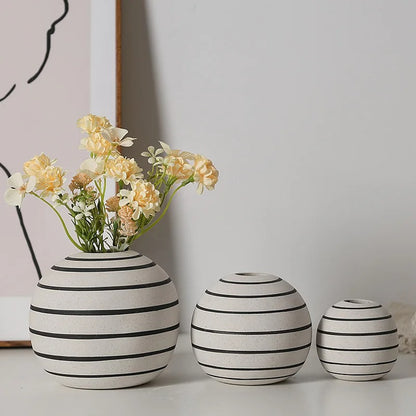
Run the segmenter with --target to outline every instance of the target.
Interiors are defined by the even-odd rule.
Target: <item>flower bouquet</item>
[[[190,183],[196,183],[198,193],[202,193],[204,189],[213,190],[218,179],[218,171],[210,160],[201,155],[178,150],[172,150],[166,143],[160,142],[161,147],[156,149],[152,145],[142,155],[151,166],[146,175],[134,158],[127,158],[120,154],[120,148],[132,146],[135,139],[126,136],[127,130],[112,126],[107,118],[89,114],[78,120],[77,125],[88,135],[81,140],[80,149],[85,149],[90,153],[89,158],[82,162],[79,171],[72,179],[66,191],[64,187],[65,173],[56,163],[43,153],[24,163],[23,168],[25,174],[15,173],[8,180],[9,188],[5,194],[5,201],[11,205],[20,206],[26,194],[32,195],[44,202],[56,213],[64,228],[66,235],[77,249],[84,252],[95,253],[125,251],[133,241],[148,231],[164,217],[176,193]],[[74,227],[76,238],[71,235],[59,210],[60,207],[67,211]],[[116,181],[118,190],[115,195],[108,196],[109,187],[107,183],[109,179]]]

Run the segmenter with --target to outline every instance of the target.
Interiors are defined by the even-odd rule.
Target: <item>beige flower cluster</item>
[[[131,219],[137,220],[142,213],[147,218],[148,218],[160,210],[160,193],[151,182],[148,182],[143,180],[139,180],[131,184],[131,190],[123,189],[120,192],[121,199],[120,202],[120,207],[129,206],[133,210]]]
[[[106,202],[106,207],[108,212],[116,212],[118,211],[120,207],[119,202],[120,202],[120,198],[117,196],[113,196],[109,198],[108,198]]]
[[[65,180],[65,174],[61,168],[54,165],[55,161],[51,161],[49,157],[42,153],[39,155],[24,163],[24,171],[27,176],[28,177],[32,176],[36,178],[36,182],[35,189],[41,192],[41,196],[51,196],[61,191]]]
[[[120,234],[123,236],[130,237],[135,235],[137,231],[137,226],[136,222],[132,218],[134,213],[132,208],[128,206],[125,205],[118,210],[118,216],[120,219]]]
[[[161,170],[167,174],[180,180],[187,180],[191,178],[198,184],[197,188],[197,192],[201,194],[204,188],[212,191],[218,181],[219,172],[218,171],[210,160],[201,155],[182,151],[177,149],[173,150],[165,142],[160,142],[163,150],[167,155],[163,160]],[[147,157],[152,156],[149,151],[141,154]]]
[[[38,177],[41,176],[43,170],[48,166],[52,165],[52,163],[49,157],[42,153],[42,154],[39,155],[24,163],[23,168],[24,166],[25,175]]]
[[[198,183],[197,192],[202,194],[204,187],[209,190],[213,190],[218,180],[219,173],[213,164],[211,160],[208,159],[201,155],[195,155],[194,162],[194,180]]]
[[[170,155],[164,159],[164,164],[166,173],[170,176],[175,177],[181,180],[185,180],[191,177],[194,173],[192,165],[188,163],[188,161],[182,157]]]
[[[77,126],[81,129],[89,134],[99,133],[108,128],[112,127],[110,121],[105,117],[100,117],[92,114],[88,114],[77,121]]]
[[[80,172],[72,178],[72,180],[69,186],[69,189],[74,193],[76,189],[82,189],[86,188],[89,183],[91,183],[92,179],[90,176],[85,173],[81,172]]]
[[[109,159],[106,164],[106,173],[108,176],[113,178],[117,181],[122,181],[126,184],[129,184],[139,178],[143,178],[142,169],[137,164],[135,160],[132,158],[129,159],[119,155],[116,159]]]
[[[107,118],[89,114],[78,120],[77,125],[89,135],[80,141],[80,149],[86,149],[95,156],[93,157],[100,156],[108,157],[111,153],[116,156],[119,154],[118,148],[119,146],[128,147],[133,144],[134,138],[125,137],[128,131],[124,129],[113,127]]]
[[[150,171],[145,174],[134,158],[127,158],[120,154],[120,147],[130,147],[135,139],[127,136],[128,130],[112,126],[107,118],[89,114],[78,120],[77,124],[87,135],[81,139],[80,148],[85,149],[90,153],[89,158],[82,162],[79,170],[72,179],[68,187],[70,192],[66,194],[64,188],[65,174],[61,167],[56,166],[54,161],[43,153],[24,163],[24,174],[17,172],[8,179],[9,188],[5,194],[6,201],[12,205],[20,206],[25,195],[31,193],[52,207],[59,218],[70,241],[80,250],[90,252],[121,251],[126,249],[134,240],[148,231],[164,217],[175,194],[182,188],[191,183],[196,183],[198,193],[202,193],[204,189],[213,190],[218,180],[218,171],[210,160],[201,155],[170,148],[166,143],[160,142],[161,148],[148,147],[148,151],[142,153],[151,166]],[[66,209],[72,219],[77,235],[76,239],[72,238],[61,215],[56,209],[59,207]],[[107,198],[109,188],[107,182],[108,178],[116,181],[120,190],[115,195]],[[52,204],[45,199],[50,198]],[[158,215],[163,206],[163,211]]]
[[[85,149],[97,156],[104,156],[112,152],[113,148],[112,144],[108,141],[99,133],[93,133],[87,137],[82,139],[80,145],[80,149]]]

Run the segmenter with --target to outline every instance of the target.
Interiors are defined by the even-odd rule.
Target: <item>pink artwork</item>
[[[98,1],[72,0],[43,0],[34,2],[29,0],[3,1],[0,16],[0,45],[1,55],[0,78],[0,109],[1,139],[0,162],[4,168],[0,169],[0,189],[2,195],[7,187],[7,169],[12,173],[22,170],[23,162],[43,152],[67,170],[67,182],[77,170],[85,155],[77,148],[82,135],[76,125],[77,119],[92,111],[94,75],[92,69],[97,66],[92,46],[100,51],[105,50],[115,57],[113,37],[115,38],[115,0],[100,0],[100,7],[96,7]],[[58,219],[50,208],[29,196],[23,202],[21,210],[29,238],[33,246],[33,254],[29,249],[16,210],[1,200],[0,205],[1,230],[0,253],[0,339],[7,339],[7,335],[3,335],[6,325],[2,317],[2,302],[10,303],[10,298],[29,298],[38,280],[38,271],[45,273],[52,264],[76,250],[67,240]],[[105,43],[105,36],[96,36],[101,27],[95,23],[113,18],[113,27],[104,28],[111,41]],[[32,258],[34,252],[40,268],[37,272]],[[102,39],[102,45],[92,45],[92,39]],[[115,78],[113,85],[108,87],[115,89]],[[115,109],[115,100],[110,106]],[[97,15],[97,10],[105,15]]]

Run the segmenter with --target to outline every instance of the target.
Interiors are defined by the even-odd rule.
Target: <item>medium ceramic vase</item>
[[[353,381],[365,381],[374,380],[382,377],[390,371],[397,359],[398,353],[398,337],[396,325],[392,317],[386,309],[378,303],[370,300],[354,299],[341,301],[329,308],[319,323],[316,340],[318,355],[325,370],[338,379]]]
[[[124,252],[110,253],[80,253],[66,258],[52,267],[51,271],[40,280],[33,296],[30,314],[30,331],[33,350],[40,359],[45,370],[65,385],[77,388],[102,389],[127,387],[147,383],[161,373],[167,365],[176,344],[179,325],[178,297],[173,283],[164,270],[146,257],[132,250]]]
[[[274,275],[263,273],[235,273],[221,279],[202,296],[194,311],[191,328],[192,344],[197,361],[206,374],[219,381],[232,384],[255,385],[270,384],[282,381],[298,372],[306,360],[311,344],[311,320],[306,304],[300,295],[289,283]]]

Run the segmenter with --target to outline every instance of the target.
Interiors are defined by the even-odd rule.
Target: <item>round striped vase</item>
[[[219,280],[216,285],[205,292],[196,306],[193,316],[191,328],[192,344],[197,361],[205,372],[216,380],[226,383],[248,385],[257,385],[270,384],[282,381],[295,374],[305,362],[311,345],[311,319],[305,303],[301,296],[289,283],[274,275],[263,273],[235,273]]]
[[[397,359],[398,353],[398,337],[396,325],[392,317],[383,306],[370,300],[353,299],[341,301],[329,308],[319,323],[316,340],[318,355],[325,370],[338,379],[353,381],[363,381],[374,380],[382,377],[390,371]]]
[[[173,283],[161,267],[142,255],[130,250],[125,252],[109,253],[78,253],[53,266],[51,272],[40,280],[33,296],[30,314],[30,330],[33,349],[42,362],[44,369],[65,385],[76,388],[103,389],[128,387],[149,382],[165,368],[175,347],[178,334],[179,320],[178,297]]]

